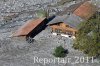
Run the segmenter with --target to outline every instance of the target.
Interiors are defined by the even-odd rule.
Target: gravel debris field
[[[41,63],[34,63],[34,57],[43,58],[51,59],[55,59],[56,57],[53,56],[53,52],[56,47],[62,45],[66,50],[67,48],[69,52],[68,55],[63,59],[68,59],[66,58],[71,57],[73,61],[75,60],[74,56],[80,57],[82,56],[86,56],[83,53],[77,50],[72,49],[73,41],[72,39],[59,36],[60,35],[56,36],[52,35],[51,30],[49,26],[44,30],[38,34],[38,35],[34,37],[35,41],[32,43],[28,43],[24,37],[11,37],[12,33],[15,31],[28,20],[35,18],[36,18],[36,14],[35,16],[36,11],[41,9],[48,8],[48,5],[52,5],[56,4],[61,0],[0,0],[0,32],[0,66],[100,66],[100,63],[97,63],[96,59],[95,58],[95,63],[74,63],[76,62],[70,63],[58,63],[57,59],[55,62],[56,63],[45,63],[47,64]],[[50,7],[51,10],[50,14],[56,14],[56,12],[58,12],[63,11],[64,7],[69,5],[70,4],[66,4],[62,6],[60,6]]]

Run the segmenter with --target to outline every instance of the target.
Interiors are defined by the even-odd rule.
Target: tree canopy
[[[62,58],[66,56],[67,53],[68,55],[68,50],[66,50],[61,46],[60,46],[56,47],[56,49],[54,51],[53,55],[56,57],[61,57]]]
[[[90,56],[92,56],[96,57],[100,55],[100,16],[98,13],[93,16],[93,17],[86,21],[81,23],[80,26],[80,28],[77,35],[76,34],[76,39],[74,45],[73,46],[74,48],[82,51],[86,54]]]

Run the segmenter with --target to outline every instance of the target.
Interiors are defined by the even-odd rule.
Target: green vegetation
[[[78,34],[77,34],[75,42],[73,46],[74,48],[82,51],[89,56],[93,56],[96,57],[100,56],[100,16],[98,13],[91,18],[85,22],[83,22],[80,24],[80,28]]]
[[[57,46],[53,54],[55,57],[65,57],[68,52],[68,51],[63,48],[62,46],[58,46],[58,48]]]
[[[38,11],[37,12],[37,17],[39,18],[48,17],[49,14],[48,13],[46,10],[42,10],[42,9]]]

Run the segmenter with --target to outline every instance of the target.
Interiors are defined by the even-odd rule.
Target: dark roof
[[[67,24],[72,27],[77,28],[78,28],[78,25],[83,21],[80,17],[73,14],[68,17],[70,18],[65,19],[63,22]]]
[[[55,17],[53,20],[48,23],[48,24],[52,24],[56,23],[63,22],[66,24],[67,24],[72,27],[77,29],[77,27],[83,20],[79,17],[73,14],[69,15],[68,17],[68,15],[60,16]]]
[[[81,22],[83,22],[84,19],[81,18],[81,17],[75,14],[75,11],[81,7],[82,5],[86,4],[89,5],[91,8],[93,7],[91,7],[92,4],[90,4],[90,3],[86,2],[90,0],[86,0],[82,2],[81,3],[75,4],[73,5],[68,8],[63,12],[58,15],[64,15],[64,16],[56,16],[51,22],[49,22],[49,24],[58,23],[58,22],[63,22],[69,25],[70,26],[77,29],[79,24],[80,24]],[[68,12],[72,12],[73,14],[67,15]],[[89,7],[86,7],[88,11],[89,10],[90,11],[91,9],[88,9]],[[84,11],[84,9],[81,9],[81,11],[83,10]],[[66,15],[64,15],[65,13]],[[86,9],[85,9],[86,10]],[[74,13],[73,12],[74,12]],[[81,12],[80,12],[81,13]],[[85,12],[84,12],[85,13]],[[89,13],[89,12],[88,12]],[[90,14],[91,14],[91,13]]]
[[[68,12],[72,13],[82,4],[84,3],[82,2],[75,4],[65,8],[64,11],[63,10],[60,14],[59,12],[58,15],[61,15],[69,13]]]

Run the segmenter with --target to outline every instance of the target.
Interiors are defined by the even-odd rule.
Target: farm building
[[[75,37],[75,36],[78,31],[77,27],[82,20],[81,18],[73,14],[72,14],[68,16],[58,16],[54,18],[56,19],[54,19],[50,22],[48,23],[49,27],[50,25],[51,31],[53,34],[54,35],[60,35],[66,37],[76,38]]]
[[[51,24],[50,26],[52,29],[53,34],[56,35],[58,34],[59,36],[61,33],[61,36],[70,37],[73,36],[74,39],[74,37],[77,32],[77,30],[71,27],[63,22],[59,22],[57,23]],[[55,33],[54,34],[54,32],[55,32]],[[57,32],[57,33],[56,34],[56,32]],[[66,34],[67,34],[67,35],[66,36]],[[68,35],[69,35],[70,36],[68,36]]]
[[[21,27],[15,32],[13,36],[28,36],[29,38],[29,36],[33,38],[34,37],[40,32],[47,26],[47,24],[51,27],[53,35],[54,34],[55,35],[59,35],[67,37],[75,38],[75,36],[78,31],[78,25],[85,20],[89,19],[95,12],[96,10],[94,5],[93,5],[89,2],[85,2],[80,5],[78,6],[80,7],[76,6],[79,8],[75,8],[74,12],[71,14],[70,15],[58,16],[51,18],[50,16],[50,20],[47,18],[41,18],[33,20],[30,20],[28,21]]]
[[[34,37],[36,35],[42,30],[46,27],[47,19],[45,18],[38,18],[40,19],[35,19],[29,20],[16,31],[13,35],[14,36],[29,36]]]
[[[16,32],[15,30],[15,34],[14,32],[12,36],[15,37],[25,36],[27,38],[33,38],[39,33],[47,27],[47,23],[53,19],[54,18],[56,17],[54,16],[50,17],[47,18],[45,17],[43,18],[39,18],[28,20],[25,24],[20,27],[19,28]]]
[[[90,18],[96,11],[96,6],[95,6],[90,2],[86,2],[84,3],[78,8],[74,11],[74,14],[82,18],[82,19],[86,19],[86,20]]]
[[[86,20],[93,16],[93,15],[96,11],[96,9],[94,5],[93,5],[89,2],[85,2],[79,6],[72,14],[63,16],[59,16],[57,17],[49,23],[49,25],[51,28],[53,35],[59,35],[67,37],[75,38],[76,33],[78,32],[78,28],[79,24],[85,20]]]

